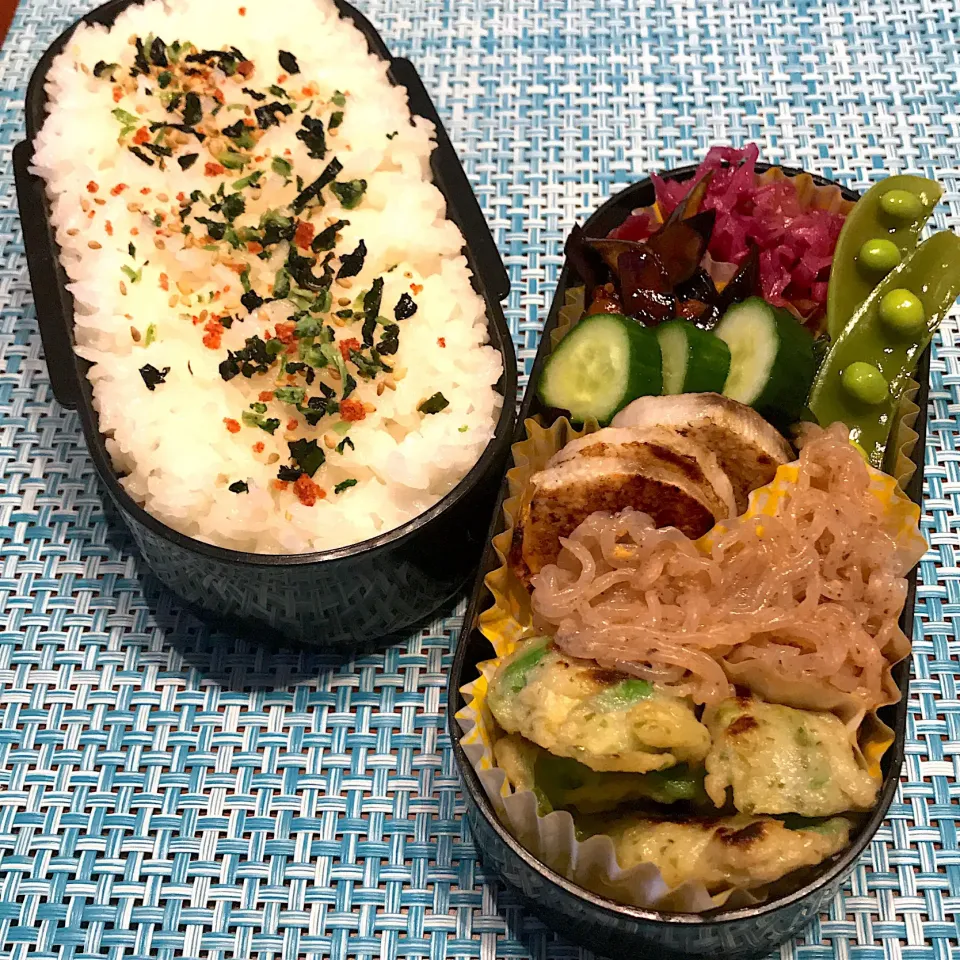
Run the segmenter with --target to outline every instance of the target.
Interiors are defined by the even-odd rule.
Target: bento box
[[[307,553],[257,553],[227,548],[187,536],[154,517],[122,484],[100,428],[88,371],[92,365],[74,352],[74,306],[51,219],[51,205],[40,178],[31,173],[37,139],[47,111],[46,85],[53,60],[66,46],[79,23],[111,25],[133,0],[112,0],[82,18],[54,42],[35,68],[25,102],[27,138],[14,149],[16,181],[28,263],[43,346],[54,395],[63,406],[77,410],[95,471],[114,506],[131,533],[143,558],[158,579],[197,611],[259,634],[265,630],[289,640],[345,647],[381,638],[412,626],[453,597],[476,567],[510,446],[516,402],[516,366],[514,346],[500,304],[509,292],[509,280],[472,188],[413,64],[392,56],[376,30],[353,6],[337,0],[339,15],[359,29],[371,52],[388,63],[388,81],[405,90],[413,116],[427,119],[436,127],[436,147],[429,158],[433,181],[443,196],[448,216],[466,239],[465,253],[475,291],[485,304],[488,339],[502,360],[502,375],[494,387],[502,399],[492,438],[476,462],[449,492],[414,518],[383,533],[353,544]],[[229,489],[246,491],[242,481]],[[264,422],[251,412],[251,423]],[[140,158],[154,163],[141,149]]]
[[[556,723],[547,718],[548,705],[566,701],[581,665],[561,649],[558,660],[564,674],[554,688],[537,678],[539,705],[525,700],[522,717],[541,717],[539,727],[516,720],[523,739],[538,735],[537,743],[511,752],[513,767],[497,772],[502,756],[488,748],[488,736],[514,741],[514,730],[500,725],[510,699],[543,660],[542,641],[522,639],[538,632],[542,622],[521,628],[524,601],[506,589],[508,567],[529,574],[517,549],[520,535],[514,527],[512,543],[503,538],[518,516],[531,523],[536,510],[520,492],[522,481],[505,478],[457,648],[448,686],[448,726],[463,787],[467,816],[482,861],[554,930],[602,955],[682,958],[716,956],[760,958],[797,933],[834,897],[881,825],[895,791],[903,761],[910,659],[902,654],[889,673],[890,695],[875,714],[887,732],[874,771],[875,802],[853,821],[847,843],[820,859],[750,892],[739,889],[714,897],[667,889],[660,872],[636,866],[631,883],[613,858],[621,846],[588,847],[593,831],[590,806],[577,807],[602,770],[618,770],[619,754],[603,754],[604,763],[585,770],[594,760],[583,724],[570,742],[562,739]],[[566,422],[557,429],[562,412],[544,402],[539,388],[548,359],[584,310],[582,260],[575,248],[564,264],[519,415],[514,448],[513,477],[527,478],[533,468],[525,461],[556,431],[581,451],[587,439]],[[896,434],[900,455],[896,468],[907,496],[895,491],[892,478],[881,479],[901,508],[916,518],[921,498],[930,348],[926,345],[916,364],[916,387],[897,412],[904,432]],[[612,197],[583,224],[581,238],[607,238],[614,230],[656,210],[654,181],[645,178]],[[804,177],[815,190],[827,190],[848,212],[860,195],[826,179],[787,168],[771,173],[768,164],[756,163],[758,177]],[[719,842],[749,848],[751,828],[717,828],[721,811],[711,815],[694,806],[678,817],[701,821]],[[913,551],[903,585],[904,605],[898,623],[907,639],[913,634],[917,558],[924,548],[913,532]],[[626,678],[604,661],[591,677],[600,692],[583,707],[590,722],[600,698],[612,696],[609,684],[642,685],[635,673]],[[556,773],[544,806],[547,788],[532,778],[549,742],[568,744],[554,758]],[[517,640],[516,653],[496,661],[490,634]],[[694,165],[665,172],[658,186],[690,180],[698,170]],[[549,585],[550,577],[571,589],[577,577],[548,566],[549,575],[533,583]],[[493,719],[487,705],[496,693],[501,711]],[[744,693],[738,685],[736,702],[746,714]],[[743,730],[755,724],[753,715],[739,718]],[[555,799],[566,789],[565,798],[580,797],[558,807]],[[521,770],[524,751],[537,758]],[[579,771],[571,772],[571,757],[580,757]],[[629,801],[624,774],[618,787]],[[604,288],[595,297],[604,313]],[[516,785],[529,775],[527,793]],[[528,672],[508,674],[512,663]],[[558,591],[547,597],[561,607]],[[701,847],[693,848],[689,858],[699,858]],[[667,816],[661,813],[639,813],[637,817]],[[676,787],[660,781],[657,791]],[[562,455],[548,462],[563,467]],[[503,511],[506,501],[519,505]],[[957,293],[942,304],[945,311]],[[508,714],[511,723],[522,714]],[[636,795],[657,798],[656,792]]]

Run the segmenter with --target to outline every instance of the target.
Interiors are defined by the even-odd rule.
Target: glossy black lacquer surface
[[[476,290],[486,303],[490,341],[502,354],[504,373],[498,386],[504,400],[494,438],[465,479],[433,508],[396,530],[354,546],[305,555],[277,556],[245,553],[211,546],[173,531],[147,513],[120,485],[98,429],[87,372],[89,365],[73,351],[73,299],[68,292],[42,181],[29,173],[34,140],[46,114],[45,78],[54,57],[62,50],[75,24],[48,49],[32,76],[26,100],[27,139],[14,149],[15,175],[29,269],[43,345],[54,394],[63,406],[78,410],[91,457],[104,487],[133,535],[145,560],[163,583],[198,610],[255,631],[266,630],[286,638],[346,648],[410,628],[452,597],[476,568],[509,450],[516,403],[516,362],[513,343],[499,303],[509,294],[509,279],[471,186],[414,66],[408,60],[392,58],[374,27],[354,7],[336,0],[341,15],[354,22],[375,54],[388,61],[390,81],[406,88],[412,113],[430,119],[437,127],[437,147],[430,159],[435,182],[446,198],[448,215],[462,231]],[[133,0],[114,0],[83,17],[83,22],[110,24]]]
[[[459,689],[477,676],[476,664],[493,656],[492,648],[477,627],[477,617],[489,605],[489,593],[482,581],[499,563],[490,541],[503,530],[502,503],[506,490],[504,483],[473,590],[450,677],[448,696],[448,725],[463,785],[468,819],[483,863],[522,895],[532,911],[559,932],[601,954],[671,960],[713,956],[746,960],[762,957],[801,930],[835,894],[884,819],[895,790],[903,760],[910,658],[895,667],[893,676],[903,695],[899,703],[881,710],[879,715],[895,732],[895,742],[882,760],[884,780],[877,805],[855,832],[850,847],[818,868],[797,876],[774,897],[760,906],[736,910],[720,910],[707,915],[662,913],[625,907],[581,888],[543,865],[518,843],[499,820],[460,744],[461,732],[454,715],[465,705]],[[645,179],[623,190],[598,209],[584,225],[587,236],[604,236],[634,209],[654,203],[653,183]],[[907,493],[919,504],[922,493],[929,364],[929,350],[920,362],[920,413],[916,427],[920,437],[913,455],[917,468]],[[549,349],[549,333],[556,325],[566,289],[582,284],[569,263],[564,264],[529,383],[535,384]],[[544,413],[532,387],[528,387],[520,411],[515,440],[525,436],[523,422],[529,417]],[[908,637],[912,636],[916,583],[913,570],[901,625]],[[689,179],[696,168],[686,167],[663,174],[670,179]],[[844,190],[847,199],[857,199],[857,194]],[[815,177],[820,185],[831,182]],[[790,175],[801,172],[785,168]]]

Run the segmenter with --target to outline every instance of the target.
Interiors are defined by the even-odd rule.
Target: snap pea
[[[930,237],[880,282],[836,337],[819,370],[810,394],[808,406],[823,427],[840,420],[849,426],[851,439],[861,447],[872,465],[882,467],[884,453],[903,388],[915,369],[919,357],[960,292],[960,238],[946,230]],[[890,292],[897,292],[901,300],[907,301],[907,294],[916,300],[923,313],[924,320],[908,337],[904,325],[892,330],[889,319],[885,323],[880,307]],[[887,389],[882,398],[877,373],[885,382]],[[866,365],[872,366],[876,372],[866,372]]]
[[[916,246],[919,233],[939,201],[943,190],[935,181],[911,175],[902,175],[884,179],[869,189],[853,207],[845,221],[837,241],[830,275],[827,309],[827,332],[835,339],[844,328],[855,310],[867,297],[886,272],[896,267]]]

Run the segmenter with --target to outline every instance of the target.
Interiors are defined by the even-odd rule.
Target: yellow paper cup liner
[[[494,744],[503,735],[485,701],[490,681],[502,658],[510,655],[519,641],[534,634],[529,594],[509,565],[516,523],[533,474],[544,468],[548,460],[570,441],[598,429],[595,424],[576,429],[565,417],[546,427],[533,418],[525,423],[526,438],[513,446],[513,467],[508,473],[508,497],[503,504],[505,528],[493,541],[501,564],[484,579],[492,602],[479,618],[479,628],[493,647],[494,657],[478,665],[479,678],[460,689],[466,705],[456,716],[464,733],[461,743],[502,822],[534,856],[563,876],[596,893],[625,904],[642,908],[694,912],[758,902],[765,895],[763,890],[728,889],[710,894],[701,884],[689,883],[671,891],[654,865],[642,863],[625,872],[619,867],[611,838],[601,834],[579,842],[574,817],[561,810],[540,817],[536,797],[531,790],[515,791],[494,761]],[[865,716],[859,701],[838,692],[826,691],[804,705],[809,709],[834,710],[857,734],[865,767],[879,780],[881,758],[893,741],[893,732],[872,712]],[[870,467],[872,491],[888,512],[903,549],[921,554],[927,547],[918,528],[919,508],[903,495],[896,479]],[[747,515],[771,515],[797,478],[796,462],[779,468],[773,482],[751,493]],[[744,675],[730,678],[772,698],[793,693],[764,674],[762,667],[735,666]],[[890,674],[890,667],[909,653],[909,639],[901,635],[885,653],[889,660],[884,679],[887,704],[897,701],[901,694]],[[571,327],[572,310],[560,321]],[[575,311],[578,307],[575,294],[571,299]]]

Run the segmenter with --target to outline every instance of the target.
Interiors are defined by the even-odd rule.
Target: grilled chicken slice
[[[734,516],[735,504],[732,486],[710,451],[669,429],[657,427],[644,430],[607,428],[570,443],[549,461],[547,468],[531,477],[532,494],[521,510],[512,558],[515,571],[524,581],[558,558],[561,538],[567,537],[583,520],[596,511],[617,512],[629,507],[649,514],[658,526],[674,526],[692,539],[701,536],[719,520]]]
[[[746,510],[749,492],[772,481],[778,467],[795,459],[795,454],[781,434],[753,409],[719,394],[682,394],[673,396],[643,397],[630,404],[617,414],[613,421],[614,428],[646,429],[655,425],[669,427],[712,452],[732,483],[738,515]]]

